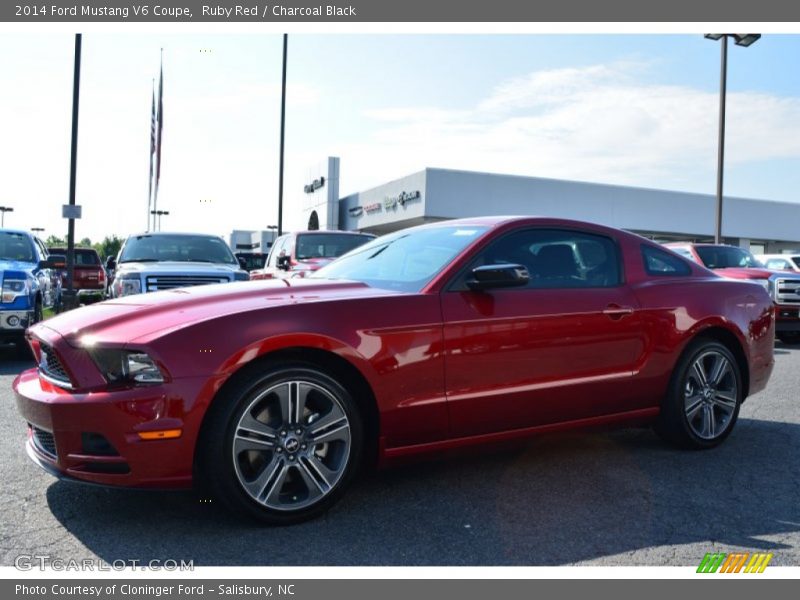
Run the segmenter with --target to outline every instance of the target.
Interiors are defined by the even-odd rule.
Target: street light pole
[[[288,39],[288,34],[283,34],[282,78],[281,99],[280,139],[279,174],[278,211],[278,222],[277,224],[278,236],[282,235],[283,219],[283,202],[284,180],[284,158],[285,136],[286,85],[287,65]]]
[[[80,81],[82,33],[75,34],[74,58],[73,102],[72,113],[71,156],[69,194],[69,204],[72,208],[76,203],[76,180],[78,137]],[[66,309],[74,308],[76,297],[74,291],[74,244],[75,222],[71,215],[68,219],[67,252],[67,290],[63,295],[63,304]]]
[[[722,243],[722,227],[723,193],[724,155],[725,141],[726,90],[727,86],[727,56],[728,40],[727,36],[723,36],[721,46],[720,94],[719,121],[718,150],[717,179],[716,202],[715,239],[716,244]]]
[[[718,151],[715,232],[714,238],[716,244],[722,243],[723,188],[725,137],[726,111],[727,79],[728,38],[732,36],[737,46],[748,47],[760,38],[760,34],[706,34],[705,38],[717,41],[721,40],[720,90]]]
[[[4,227],[4,221],[5,213],[8,212],[13,212],[13,207],[0,206],[0,212],[3,216],[0,216],[0,227]]]
[[[156,230],[159,231],[161,230],[161,215],[170,215],[169,211],[159,210],[151,210],[150,212],[154,217],[154,225]]]

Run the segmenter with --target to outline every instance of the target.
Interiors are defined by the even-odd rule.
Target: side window
[[[279,255],[285,241],[286,236],[278,238],[273,244],[267,261],[267,267],[276,267],[277,261],[277,256]]]
[[[39,253],[42,259],[46,259],[49,255],[49,253],[47,249],[41,240],[37,238],[34,238]]]
[[[530,229],[509,234],[491,243],[471,264],[456,284],[456,289],[463,289],[472,269],[480,265],[510,263],[523,265],[528,270],[530,281],[526,289],[614,287],[622,282],[619,251],[613,240],[604,236],[581,231],[549,229]]]
[[[646,272],[650,275],[659,276],[686,276],[691,274],[691,269],[680,257],[671,252],[648,246],[642,245],[642,253]]]
[[[783,270],[790,269],[790,266],[786,260],[780,259],[771,259],[766,262],[766,266],[768,269]]]

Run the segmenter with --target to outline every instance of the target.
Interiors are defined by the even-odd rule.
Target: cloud
[[[386,107],[365,112],[375,125],[371,139],[346,147],[342,152],[346,180],[357,190],[426,166],[466,169],[678,189],[707,189],[716,167],[718,112],[718,94],[686,86],[644,82],[649,65],[635,62],[617,62],[585,67],[538,71],[502,82],[471,107],[452,110],[434,106]],[[800,99],[753,92],[732,92],[728,94],[726,161],[729,166],[757,161],[800,158]],[[353,173],[346,165],[359,164],[359,173]]]

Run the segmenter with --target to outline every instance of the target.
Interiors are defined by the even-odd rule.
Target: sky
[[[288,61],[284,230],[304,228],[300,207],[308,168],[328,156],[341,157],[340,195],[364,190],[430,166],[710,193],[715,193],[716,179],[720,46],[698,35],[462,35],[338,35],[290,35]],[[171,212],[162,219],[163,230],[207,232],[228,237],[233,229],[261,229],[277,223],[281,35],[157,34],[84,34],[78,152],[77,201],[84,208],[75,236],[97,241],[112,233],[123,237],[146,229],[152,85],[158,78],[161,47],[164,59],[164,142],[158,208]],[[72,97],[73,36],[66,34],[4,34],[0,39],[0,111],[4,144],[0,144],[0,205],[15,208],[4,217],[7,228],[45,227],[44,236],[66,233],[60,206],[68,202]],[[800,203],[800,35],[766,35],[750,48],[729,47],[725,195]]]

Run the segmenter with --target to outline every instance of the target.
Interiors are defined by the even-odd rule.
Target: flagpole
[[[155,181],[152,211],[157,211],[157,205],[161,168],[162,145],[163,129],[163,48],[161,48],[160,74],[159,81],[159,91],[157,121],[157,141],[155,175]],[[153,220],[153,229],[156,229],[156,218],[154,215]]]
[[[153,77],[152,82],[152,92],[150,134],[149,163],[149,178],[148,195],[147,218],[147,224],[146,231],[150,232],[150,212],[152,203],[153,183],[153,157],[155,150],[155,130],[156,126],[155,119],[155,80]]]

